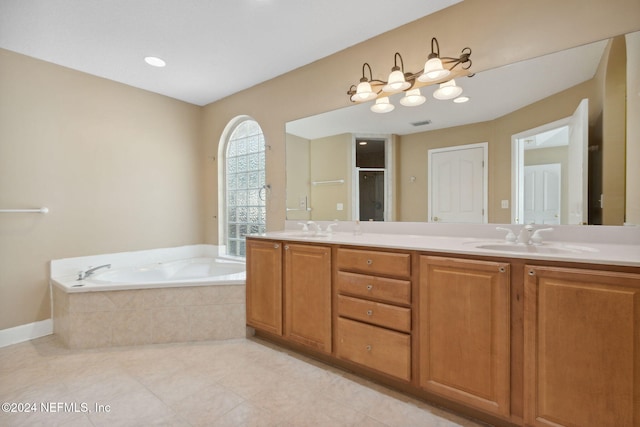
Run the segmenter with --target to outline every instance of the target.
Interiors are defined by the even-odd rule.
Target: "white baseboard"
[[[53,334],[53,319],[47,319],[45,320],[31,323],[7,329],[0,330],[0,348],[37,338]]]

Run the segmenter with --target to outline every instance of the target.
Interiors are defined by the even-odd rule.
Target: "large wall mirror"
[[[640,182],[640,143],[638,125],[640,114],[640,31],[486,71],[456,81],[463,89],[468,103],[434,100],[432,86],[421,89],[428,101],[418,107],[405,107],[396,102],[403,94],[395,94],[390,101],[397,106],[391,113],[377,114],[370,111],[371,102],[359,104],[290,122],[286,126],[287,220],[353,220],[418,221],[621,225],[625,222],[640,223],[639,218],[629,219],[629,204],[638,205],[638,193],[633,193]]]

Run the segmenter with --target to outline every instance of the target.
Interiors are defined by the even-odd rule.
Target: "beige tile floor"
[[[36,412],[26,413],[0,412],[0,426],[313,426],[407,426],[468,427],[480,425],[345,372],[253,339],[124,347],[96,350],[70,350],[61,345],[53,335],[0,349],[0,401],[18,404],[35,404]]]

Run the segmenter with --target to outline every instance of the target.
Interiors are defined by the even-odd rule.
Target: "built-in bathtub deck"
[[[71,348],[93,348],[196,341],[221,340],[246,337],[244,272],[226,269],[222,275],[182,280],[178,282],[130,284],[124,283],[96,284],[86,280],[77,281],[77,272],[98,265],[112,264],[115,269],[123,269],[155,263],[162,263],[178,259],[186,260],[204,257],[215,261],[220,254],[220,248],[212,245],[195,245],[176,248],[169,248],[54,260],[51,264],[51,284],[53,323],[54,332],[65,345]]]
[[[245,285],[215,285],[207,286],[73,293],[67,293],[53,286],[53,308],[54,332],[68,348],[91,348],[159,343],[218,340],[245,337]]]

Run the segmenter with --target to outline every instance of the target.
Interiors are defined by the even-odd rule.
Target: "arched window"
[[[265,142],[263,132],[257,122],[247,117],[240,117],[229,123],[223,137],[227,139],[220,157],[223,162],[223,173],[220,182],[224,191],[220,200],[220,216],[222,220],[220,224],[221,240],[226,246],[227,255],[245,257],[245,234],[250,233],[261,233],[266,231],[266,219],[265,154]]]

